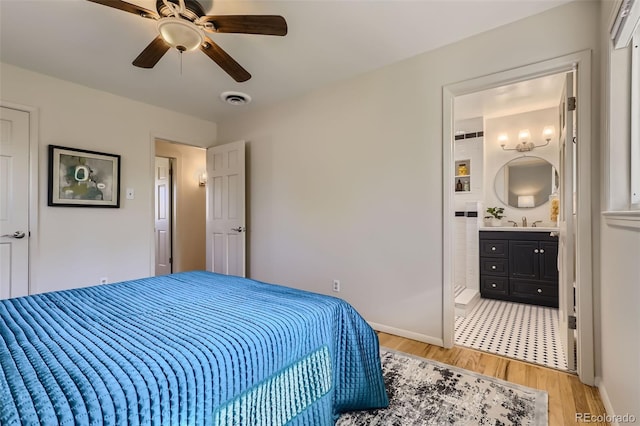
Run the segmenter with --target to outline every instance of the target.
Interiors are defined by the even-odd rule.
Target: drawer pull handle
[[[496,283],[492,283],[491,286],[492,288],[496,288],[497,286],[497,284]]]
[[[493,270],[495,270],[497,268],[496,265],[492,265],[491,268]]]
[[[534,249],[534,253],[539,253],[539,250],[538,249]]]
[[[496,249],[495,245],[494,247],[493,245],[491,248],[492,251],[495,251]]]
[[[540,289],[537,289],[537,292],[540,294],[543,292],[542,289],[538,288]]]
[[[544,253],[544,249],[540,249],[539,253],[540,251],[540,253]]]

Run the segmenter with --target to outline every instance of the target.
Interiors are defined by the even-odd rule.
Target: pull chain
[[[182,54],[186,49],[184,46],[180,45],[176,46],[176,48],[179,51],[180,55],[180,75],[182,76],[183,59]]]

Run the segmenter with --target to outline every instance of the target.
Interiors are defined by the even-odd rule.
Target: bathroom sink
[[[508,226],[490,227],[486,227],[482,226],[484,227],[480,227],[480,230],[487,231],[503,231],[526,232],[558,232],[560,228],[556,227],[548,227],[544,226],[530,227],[532,226],[525,227],[517,226],[519,227]]]

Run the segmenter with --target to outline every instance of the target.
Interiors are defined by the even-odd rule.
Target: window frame
[[[640,42],[640,25],[637,25],[631,43],[631,89],[630,110],[631,114],[630,149],[631,162],[630,167],[630,208],[636,210],[640,210],[640,50],[639,46]]]

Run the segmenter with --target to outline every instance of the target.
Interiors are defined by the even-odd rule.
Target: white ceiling
[[[455,117],[457,121],[481,117],[486,118],[492,118],[559,106],[565,81],[565,73],[562,73],[533,79],[456,97],[454,101]]]
[[[240,1],[201,0],[207,14],[279,14],[287,20],[289,31],[285,37],[233,34],[215,34],[210,37],[254,76],[246,83],[237,83],[200,51],[183,54],[181,71],[179,52],[171,49],[152,70],[136,68],[131,63],[157,34],[155,21],[83,0],[0,0],[0,61],[91,87],[213,121],[252,108],[258,108],[311,91],[335,81],[346,79],[555,7],[570,0],[377,0],[325,1],[303,0],[276,1],[266,0]],[[253,98],[252,104],[238,107],[226,104],[218,98],[221,93],[228,90],[245,92]],[[136,4],[155,11],[155,0],[130,0]]]

